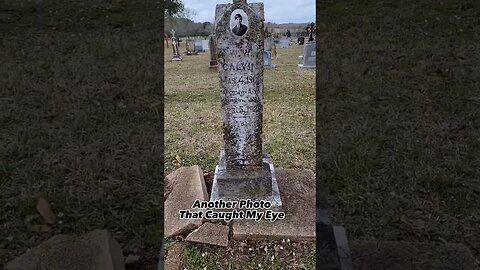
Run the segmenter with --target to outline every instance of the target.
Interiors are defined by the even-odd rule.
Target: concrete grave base
[[[210,200],[213,202],[220,199],[229,200],[239,200],[243,199],[262,200],[270,201],[274,207],[278,208],[282,207],[282,202],[278,186],[275,170],[273,164],[271,164],[266,153],[263,153],[263,170],[256,172],[239,172],[238,174],[229,172],[225,169],[225,153],[223,150],[220,155],[220,160],[219,165],[216,166]]]
[[[311,170],[297,169],[286,169],[278,168],[275,172],[275,174],[282,200],[282,210],[286,215],[285,219],[272,222],[266,220],[262,220],[258,222],[249,220],[235,220],[233,223],[233,238],[239,240],[281,239],[304,240],[315,240],[315,202],[316,198],[315,181],[315,175]]]
[[[193,203],[197,200],[205,201],[208,200],[208,195],[203,176],[203,172],[198,165],[187,167],[182,167],[171,173],[165,177],[164,202],[164,237],[171,237],[176,235],[188,233],[194,229],[198,228],[203,222],[199,219],[180,219],[179,211],[181,210],[190,209]]]
[[[300,68],[305,68],[314,69],[317,67],[315,66],[306,66],[302,64],[298,64],[299,69]]]

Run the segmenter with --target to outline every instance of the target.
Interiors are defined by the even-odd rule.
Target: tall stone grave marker
[[[216,69],[218,65],[217,60],[217,51],[216,47],[215,34],[211,34],[210,36],[209,34],[209,41],[210,59],[210,63],[209,67],[211,68],[215,68]]]
[[[220,89],[223,117],[224,149],[220,155],[219,164],[216,168],[210,201],[214,201],[218,199],[235,200],[246,199],[271,201],[274,206],[281,206],[281,201],[272,163],[271,165],[262,145],[263,97],[263,63],[264,41],[264,3],[255,3],[247,4],[246,0],[233,0],[233,4],[220,4],[216,5],[215,24],[216,40],[219,70]]]
[[[307,42],[304,46],[304,51],[302,59],[303,59],[303,64],[301,64],[297,65],[301,68],[315,68],[316,66],[316,42],[314,41],[312,42]]]
[[[172,28],[171,32],[172,34],[172,40],[173,56],[172,61],[182,61],[182,58],[180,57],[178,44],[177,39],[175,36],[175,32]]]

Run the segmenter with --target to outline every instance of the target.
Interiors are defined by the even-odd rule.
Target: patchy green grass
[[[187,166],[197,164],[205,171],[213,171],[217,163],[220,151],[223,147],[223,138],[218,71],[209,69],[209,52],[191,56],[184,55],[185,46],[182,42],[180,49],[183,62],[171,62],[172,54],[172,48],[165,48],[165,172],[169,173],[180,166]],[[302,54],[303,46],[295,45],[288,49],[277,48],[277,57],[273,59],[274,69],[264,70],[264,121],[263,130],[264,146],[270,155],[275,166],[289,168],[295,167],[315,169],[315,70],[298,69],[298,56]]]
[[[163,232],[163,194],[162,75],[163,53],[161,23],[162,13],[156,3],[141,1],[88,1],[4,1],[0,9],[0,56],[2,62],[0,72],[0,262],[5,262],[55,234],[79,234],[98,228],[109,229],[122,245],[125,253],[149,249],[157,253]],[[43,196],[50,204],[59,221],[48,231],[42,232],[37,229],[41,219],[36,213],[35,205],[37,196]]]
[[[351,239],[363,239],[459,242],[467,245],[476,257],[480,258],[480,153],[480,116],[479,73],[480,53],[479,32],[480,6],[478,1],[323,1],[317,8],[319,23],[318,58],[317,143],[317,172],[329,188],[334,221],[344,225]]]
[[[187,247],[184,251],[183,257],[185,262],[185,267],[188,269],[194,270],[213,269],[217,269],[215,266],[215,262],[210,258],[205,256],[207,255],[206,254],[201,252],[199,249],[192,245],[192,246]]]

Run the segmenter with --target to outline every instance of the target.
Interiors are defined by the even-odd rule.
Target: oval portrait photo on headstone
[[[241,9],[235,9],[232,13],[230,19],[230,28],[232,33],[237,36],[243,36],[248,30],[248,25],[249,27],[248,21],[248,17],[246,13]]]

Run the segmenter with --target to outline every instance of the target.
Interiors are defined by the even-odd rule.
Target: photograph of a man
[[[235,22],[234,23],[235,26],[232,29],[232,31],[235,35],[240,36],[244,35],[246,32],[248,28],[246,25],[242,24],[242,20],[243,20],[242,16],[240,14],[236,14],[234,17]]]

